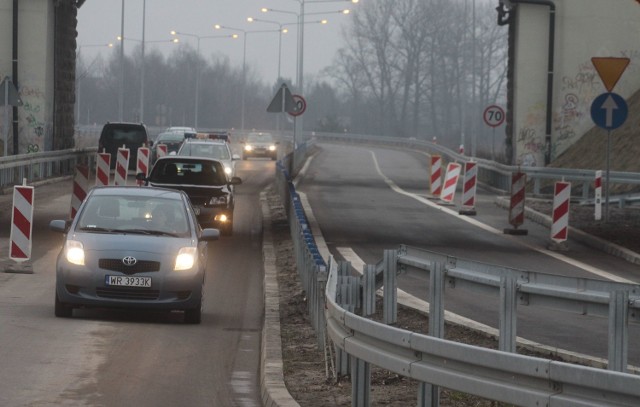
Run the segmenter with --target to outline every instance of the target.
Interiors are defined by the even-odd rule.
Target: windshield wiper
[[[87,226],[79,228],[80,231],[97,232],[106,232],[111,233],[115,232],[115,230],[110,228],[106,228],[94,226]]]
[[[115,229],[114,232],[122,233],[139,234],[147,235],[162,236],[168,236],[177,237],[178,235],[174,233],[163,231],[158,230],[138,229]]]

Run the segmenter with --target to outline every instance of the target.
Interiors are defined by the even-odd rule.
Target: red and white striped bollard
[[[440,199],[445,203],[451,204],[453,201],[455,195],[457,184],[461,170],[461,165],[457,163],[449,163],[447,167],[443,188]]]
[[[511,191],[509,215],[509,222],[513,227],[512,229],[507,228],[502,231],[506,234],[525,235],[529,232],[525,229],[518,229],[523,224],[524,220],[525,202],[526,174],[521,172],[512,174]]]
[[[12,216],[10,238],[10,251],[9,255],[11,259],[17,262],[24,262],[31,259],[32,241],[33,217],[34,199],[34,186],[26,186],[26,179],[23,186],[14,186]]]
[[[114,185],[123,186],[127,185],[127,180],[129,161],[130,154],[130,150],[124,147],[118,149],[114,178]]]
[[[562,181],[555,182],[554,191],[551,233],[552,244],[550,245],[550,249],[566,249],[567,239],[568,239],[569,217],[569,213],[571,189],[571,183]]]
[[[96,159],[96,177],[95,186],[105,186],[109,185],[110,173],[111,153],[98,153]]]
[[[464,164],[463,190],[462,195],[462,207],[459,211],[459,214],[468,215],[476,215],[475,205],[477,184],[478,167],[476,162],[470,161]]]
[[[435,197],[439,197],[441,193],[442,187],[442,157],[438,155],[431,155],[430,172],[430,190],[431,194]]]
[[[595,174],[594,189],[595,198],[594,207],[594,220],[602,220],[602,170],[597,170]]]
[[[80,164],[75,166],[75,172],[73,182],[73,187],[71,199],[71,205],[70,218],[74,219],[80,206],[86,197],[89,187],[89,170],[88,166]]]

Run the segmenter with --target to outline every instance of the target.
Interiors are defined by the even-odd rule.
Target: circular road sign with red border
[[[505,118],[505,113],[503,109],[499,106],[495,105],[490,105],[484,110],[483,117],[485,123],[489,126],[494,128],[500,126],[504,122]]]
[[[306,102],[304,98],[302,96],[294,94],[292,97],[295,103],[295,108],[293,111],[289,112],[289,114],[295,117],[295,116],[299,116],[303,114],[305,112],[306,108]]]

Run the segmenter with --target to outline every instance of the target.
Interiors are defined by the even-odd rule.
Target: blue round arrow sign
[[[626,121],[628,114],[628,107],[624,98],[615,93],[603,93],[594,99],[591,106],[591,116],[593,121],[597,126],[607,130],[612,130],[618,128]]]

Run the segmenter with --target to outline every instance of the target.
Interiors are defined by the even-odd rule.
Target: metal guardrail
[[[57,151],[32,153],[4,157],[0,157],[0,190],[15,185],[22,185],[24,179],[29,183],[55,177],[73,175],[76,164],[84,164],[89,165],[89,168],[94,168],[97,147],[93,148],[61,150]]]
[[[283,166],[278,164],[276,182],[288,212],[298,271],[309,300],[309,313],[318,337],[318,347],[327,346],[325,334],[331,339],[336,349],[336,369],[343,374],[350,368],[352,384],[352,405],[364,406],[369,404],[371,364],[419,381],[418,405],[439,405],[439,386],[493,400],[525,406],[636,406],[640,397],[640,376],[621,372],[627,369],[628,322],[638,323],[640,316],[640,286],[583,279],[570,278],[489,265],[404,246],[397,250],[385,251],[385,258],[379,264],[367,266],[363,277],[346,277],[344,264],[329,260],[328,265],[322,261],[294,187]],[[609,368],[621,371],[607,370],[515,354],[517,303],[560,308],[570,311],[610,317]],[[463,288],[500,295],[500,350],[493,350],[445,340],[441,338],[444,328],[444,310],[441,291],[447,283]],[[429,331],[432,337],[389,326],[394,320],[397,307],[395,290],[384,290],[384,324],[355,314],[356,306],[371,314],[374,301],[370,301],[382,280],[385,287],[396,287],[395,277],[400,269],[408,267],[418,268],[430,272],[430,291]]]

